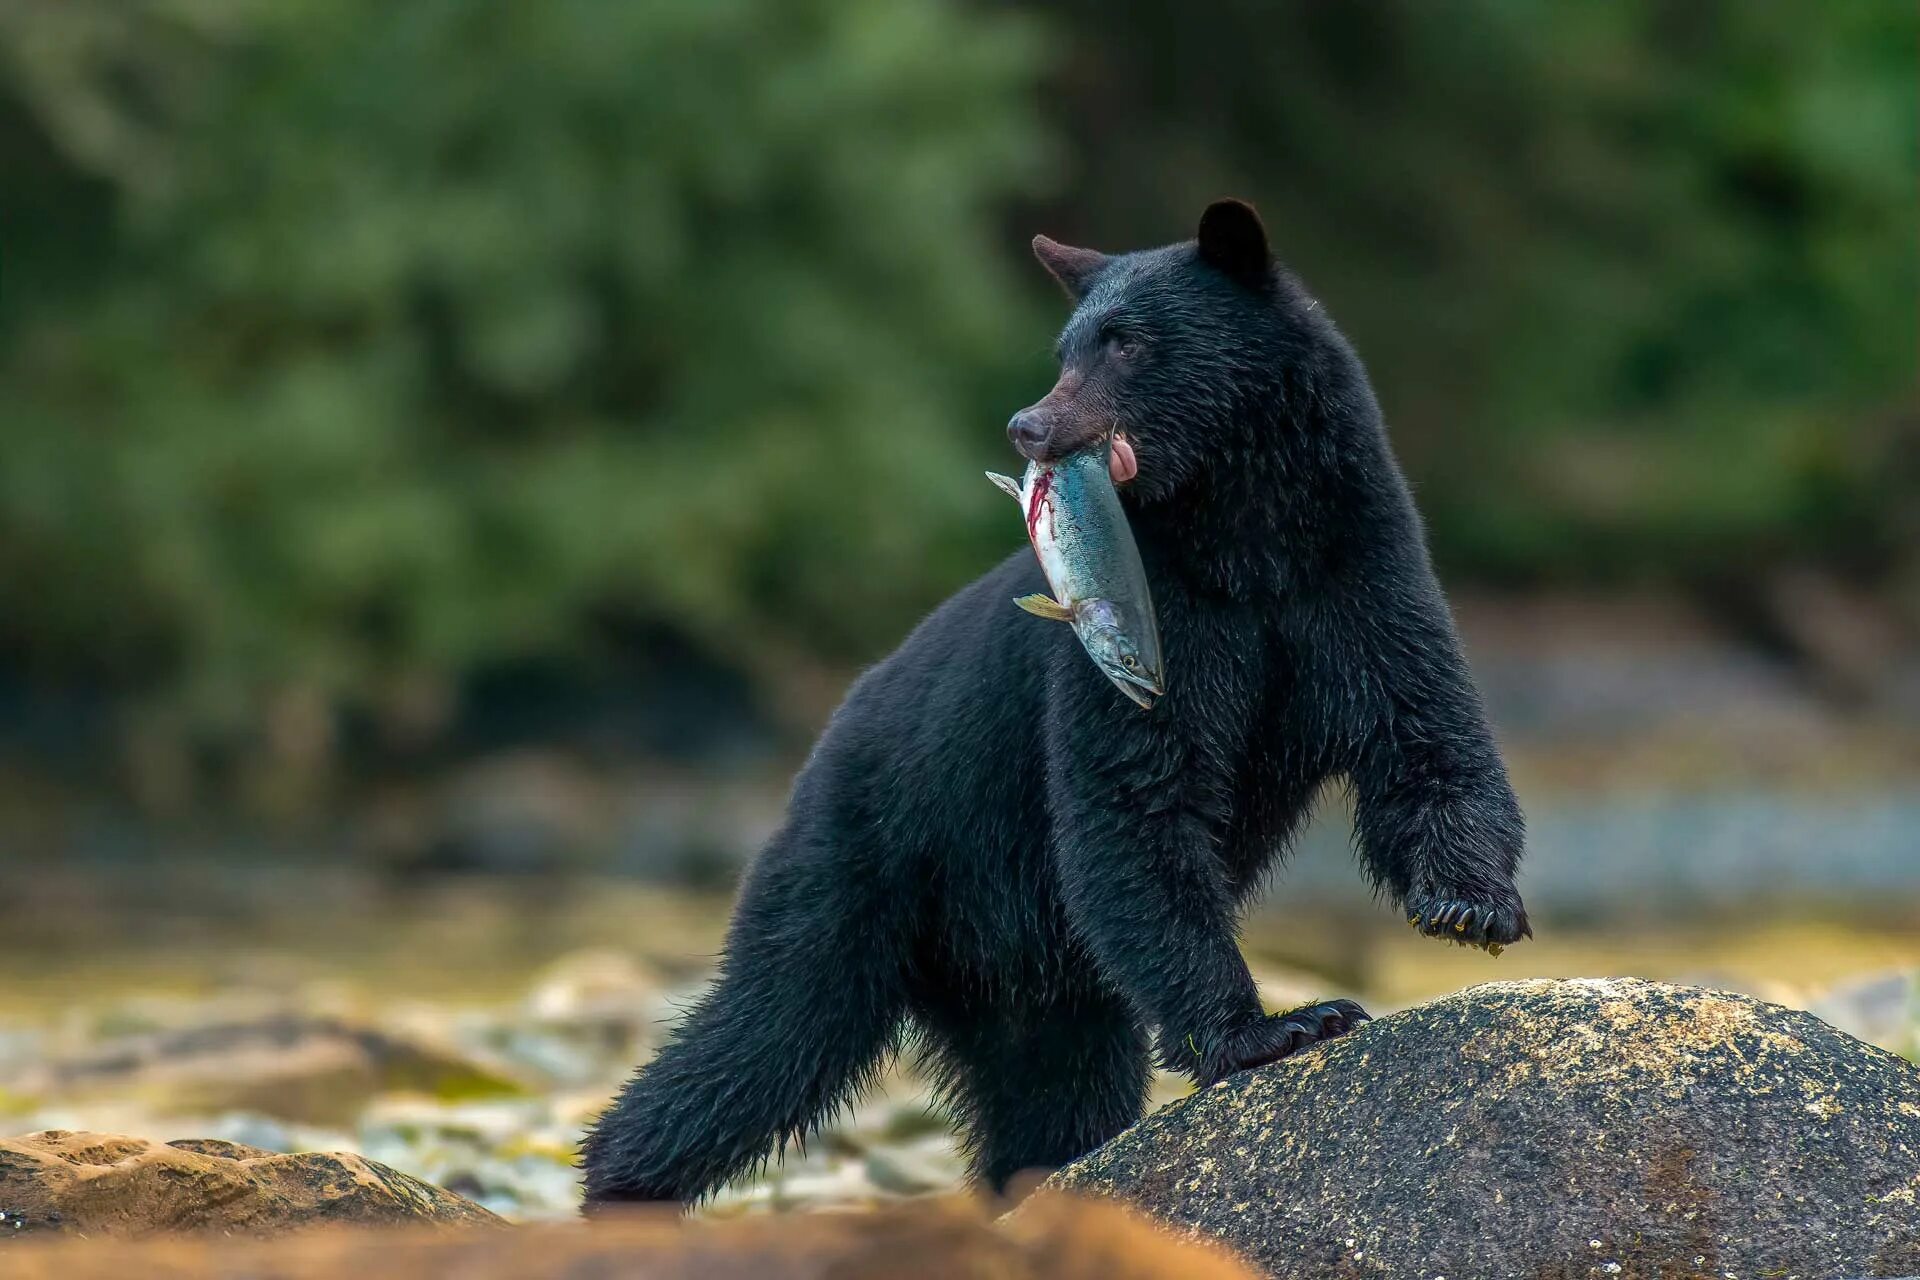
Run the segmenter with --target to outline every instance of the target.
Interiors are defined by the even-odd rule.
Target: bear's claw
[[[1533,936],[1525,909],[1516,902],[1502,905],[1459,898],[1424,897],[1410,900],[1407,908],[1409,925],[1426,936],[1453,940],[1461,944],[1481,947],[1496,955],[1502,947]]]
[[[1284,1014],[1267,1015],[1232,1032],[1207,1054],[1195,1076],[1199,1087],[1206,1087],[1236,1072],[1278,1061],[1312,1044],[1338,1037],[1372,1018],[1357,1002],[1345,998],[1307,1005]]]

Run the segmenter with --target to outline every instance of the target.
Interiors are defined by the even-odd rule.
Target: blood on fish
[[[1051,489],[1053,478],[1053,471],[1045,468],[1036,476],[1032,486],[1027,517],[1027,524],[1030,540],[1036,537],[1037,524],[1042,507]]]

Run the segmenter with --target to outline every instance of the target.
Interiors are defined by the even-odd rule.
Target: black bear
[[[719,980],[595,1125],[582,1147],[588,1203],[698,1200],[805,1135],[862,1088],[896,1048],[917,1047],[964,1129],[976,1179],[997,1191],[1018,1171],[1057,1166],[1110,1139],[1142,1114],[1151,1055],[1204,1085],[1343,1031],[1367,1015],[1349,1000],[1267,1015],[1235,942],[1239,913],[1328,781],[1347,780],[1366,872],[1429,935],[1489,946],[1531,933],[1514,881],[1524,827],[1360,360],[1319,305],[1272,257],[1258,216],[1244,202],[1219,201],[1204,212],[1195,241],[1113,256],[1035,238],[1036,255],[1078,304],[1059,339],[1059,383],[1008,427],[1022,454],[1051,461],[1117,430],[1116,470],[1161,620],[1165,695],[1142,711],[1089,661],[1069,628],[1032,619],[1010,601],[1047,587],[1025,547],[946,602],[849,691],[795,782],[785,822],[747,874],[730,926]]]

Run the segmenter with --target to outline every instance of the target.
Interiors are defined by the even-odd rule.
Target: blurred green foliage
[[[936,580],[967,572],[947,548],[983,482],[965,450],[982,377],[1037,332],[996,246],[992,208],[1036,167],[1039,137],[1027,97],[1038,49],[1026,24],[896,0],[691,0],[650,4],[162,0],[7,8],[4,22],[7,182],[0,553],[8,644],[53,667],[80,665],[178,690],[198,715],[239,723],[259,691],[291,683],[351,702],[399,679],[575,645],[597,613],[662,617],[742,663],[867,646]]]
[[[1014,10],[920,0],[677,0],[489,5],[463,0],[0,0],[0,665],[172,704],[196,724],[244,726],[263,691],[299,687],[340,708],[375,709],[394,689],[529,655],[568,660],[611,618],[670,624],[724,662],[764,674],[878,654],[929,604],[1019,540],[979,468],[1001,459],[1004,415],[1044,389],[1058,300],[1023,259],[1031,230],[1120,249],[1182,237],[1207,198],[1244,193],[1368,357],[1452,582],[1742,574],[1781,557],[1831,558],[1877,573],[1914,546],[1917,11],[1901,3],[1323,4],[1102,5],[1076,0]]]

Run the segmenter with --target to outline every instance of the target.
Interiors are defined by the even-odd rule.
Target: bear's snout
[[[1107,433],[1111,424],[1108,417],[1088,411],[1087,397],[1078,394],[1082,379],[1068,372],[1044,398],[1012,415],[1007,428],[1009,440],[1017,451],[1029,459],[1047,465],[1095,443]]]
[[[1033,460],[1044,462],[1043,452],[1049,433],[1049,427],[1038,405],[1017,411],[1009,421],[1007,431],[1010,442],[1019,453]]]

